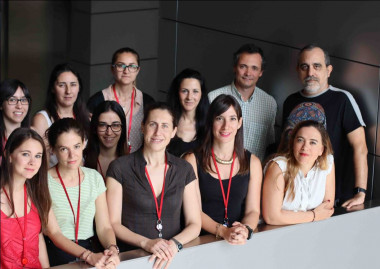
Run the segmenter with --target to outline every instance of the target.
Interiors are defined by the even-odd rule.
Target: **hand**
[[[361,192],[359,192],[352,198],[348,200],[342,204],[342,207],[347,207],[345,208],[349,209],[353,206],[363,204],[365,199],[365,193]]]
[[[173,255],[171,259],[167,260],[158,258],[154,253],[149,259],[149,263],[150,262],[154,260],[155,260],[154,264],[153,265],[153,269],[159,269],[163,267],[165,265],[164,269],[167,269],[171,263],[176,253],[178,252],[176,244],[171,240],[168,241],[170,247],[174,254]],[[165,263],[166,261],[166,265]]]
[[[102,269],[106,268],[105,266],[105,262],[107,258],[108,257],[102,254],[104,253],[92,253],[84,260],[91,265],[96,267],[98,269]]]
[[[229,227],[221,226],[221,230],[220,235],[229,243],[233,245],[238,245],[245,244],[248,235],[248,231],[246,227],[242,224],[239,222],[234,222],[231,227]]]
[[[104,267],[108,269],[116,268],[117,264],[118,266],[120,262],[119,254],[118,256],[117,251],[116,249],[112,250],[107,249],[105,250],[104,251],[104,255],[108,257],[107,258],[105,262],[106,267]],[[113,248],[115,247],[110,247]]]
[[[152,239],[145,242],[144,242],[142,247],[144,250],[153,254],[151,258],[148,260],[154,260],[153,256],[166,261],[170,260],[175,254],[175,253],[171,247],[169,241],[164,239],[158,238],[156,239]]]
[[[331,217],[334,212],[333,204],[332,206],[330,200],[328,200],[323,202],[320,205],[314,209],[315,216],[314,221],[317,221],[326,219],[330,217]]]

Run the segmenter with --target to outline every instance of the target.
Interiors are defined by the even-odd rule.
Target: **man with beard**
[[[294,108],[302,103],[308,103],[313,102],[322,106],[325,113],[327,128],[333,147],[336,171],[336,197],[335,205],[341,205],[348,208],[360,204],[364,202],[366,193],[368,169],[367,162],[367,148],[364,129],[365,124],[363,120],[358,106],[352,95],[348,92],[334,87],[327,83],[333,68],[330,62],[328,52],[315,45],[308,45],[301,50],[298,57],[297,68],[298,75],[300,80],[303,84],[304,88],[300,91],[291,95],[285,100],[283,110],[283,124],[285,125],[288,119],[289,114]],[[349,164],[351,157],[353,161],[354,172]]]
[[[275,99],[255,85],[262,75],[265,67],[265,59],[262,49],[253,44],[245,44],[236,51],[233,56],[233,66],[235,75],[235,79],[232,83],[209,93],[208,96],[210,103],[221,94],[231,95],[235,97],[242,109],[244,140],[244,148],[257,156],[263,162],[267,147],[275,143],[275,133],[274,128],[277,109],[277,105]]]

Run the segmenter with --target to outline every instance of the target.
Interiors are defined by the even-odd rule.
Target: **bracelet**
[[[221,238],[218,233],[219,229],[221,225],[219,222],[216,226],[216,231],[215,235],[216,239],[221,239]]]
[[[85,259],[85,263],[87,263],[88,258],[94,253],[90,251],[90,252]]]
[[[105,249],[108,249],[109,251],[110,247],[114,247],[117,251],[117,254],[121,253],[120,252],[119,247],[115,244],[111,244]]]
[[[314,209],[310,211],[313,213],[313,217],[312,222],[314,222],[316,214],[315,216],[315,214]]]
[[[87,249],[78,257],[84,261],[87,260],[83,257],[86,255],[84,254],[88,252],[91,251]]]

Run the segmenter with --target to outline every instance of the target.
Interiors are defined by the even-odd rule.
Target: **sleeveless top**
[[[1,211],[1,249],[0,253],[1,261],[1,268],[23,268],[21,261],[23,252],[23,237],[22,233],[24,228],[24,216],[18,218],[20,226],[16,218],[8,218],[8,216]],[[39,234],[41,231],[41,225],[39,216],[36,208],[32,202],[31,204],[31,209],[28,215],[27,221],[28,221],[27,227],[26,244],[26,252],[25,256],[29,260],[25,267],[30,268],[42,268],[39,259]],[[22,228],[21,231],[20,224]]]
[[[54,166],[58,163],[58,160],[55,154],[52,153],[50,149],[49,156],[49,168],[53,167]],[[48,129],[52,124],[53,123],[48,114],[46,110],[42,110],[36,113],[44,116],[48,124]],[[44,138],[45,140],[45,137]]]
[[[290,194],[289,190],[287,191],[282,204],[282,209],[287,210],[296,211],[305,211],[313,209],[320,205],[323,201],[325,195],[326,183],[327,176],[330,174],[334,160],[333,155],[328,155],[327,158],[328,168],[325,170],[320,169],[318,165],[314,165],[312,169],[308,173],[305,178],[301,170],[298,172],[294,181],[295,198],[291,201],[288,198]],[[273,159],[273,161],[277,163],[283,173],[285,173],[287,169],[287,160],[284,156],[280,156]],[[264,169],[264,173],[266,173],[267,165]]]
[[[168,152],[176,156],[181,158],[184,153],[190,152],[199,146],[200,142],[198,139],[188,142],[183,141],[182,139],[176,136],[175,137],[171,139],[170,143],[167,148]]]
[[[203,170],[198,160],[202,160],[196,155],[200,190],[202,203],[202,211],[218,223],[223,223],[225,215],[223,195],[221,189],[219,179],[213,177],[208,173]],[[231,226],[234,221],[241,221],[244,216],[246,198],[248,191],[250,176],[250,171],[247,174],[243,175],[236,174],[232,179],[229,200],[227,209],[228,213],[229,225]],[[229,178],[221,180],[226,196],[228,188]],[[247,160],[250,164],[251,153],[245,150]]]

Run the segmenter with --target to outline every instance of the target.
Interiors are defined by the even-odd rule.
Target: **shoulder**
[[[270,171],[270,170],[275,168],[272,167],[278,167],[275,169],[278,169],[282,172],[285,172],[287,167],[287,159],[283,156],[278,156],[274,158],[267,163],[264,169],[264,173],[266,173]]]
[[[98,104],[104,101],[105,101],[105,99],[102,91],[99,91],[90,97],[87,103],[87,108],[88,108],[90,112],[92,112]]]
[[[230,94],[231,92],[231,85],[226,85],[226,86],[216,89],[208,93],[208,96],[210,103],[218,96],[221,94]]]
[[[298,91],[294,93],[289,95],[286,99],[285,98],[284,104],[290,102],[291,102],[298,99],[300,97],[302,97],[300,93],[300,91]]]
[[[39,125],[44,125],[48,126],[49,118],[49,117],[46,111],[44,110],[37,112],[34,116],[32,120],[32,125],[35,126],[36,124]]]
[[[274,105],[277,106],[276,99],[275,101],[274,97],[258,87],[256,87],[255,90],[257,93],[260,99],[265,101],[266,102],[272,104],[270,105]]]
[[[102,181],[102,177],[98,171],[94,169],[82,166],[80,167],[83,172],[84,173],[86,177],[88,177],[92,179],[101,179]]]
[[[177,166],[181,169],[192,169],[192,167],[189,162],[185,159],[182,159],[171,154],[172,153],[167,153],[168,159],[168,160],[172,162],[172,164]],[[188,155],[190,155],[189,153]]]

